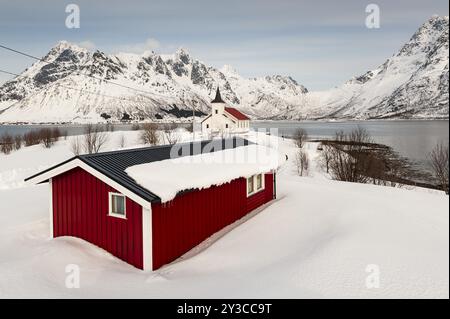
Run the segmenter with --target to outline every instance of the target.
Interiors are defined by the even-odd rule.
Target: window
[[[218,114],[218,110],[215,110],[215,114]]]
[[[262,184],[262,174],[258,174],[256,177],[256,189],[258,190],[262,189],[263,185]]]
[[[228,126],[230,125],[226,124],[226,128],[230,127]]]
[[[248,195],[253,193],[254,191],[254,181],[253,176],[249,178],[247,178],[247,193]]]
[[[206,128],[208,129],[209,128],[209,124],[206,124]]]
[[[112,216],[122,218],[126,218],[126,198],[124,195],[116,193],[111,193],[110,191],[109,196],[109,215]]]
[[[265,185],[264,184],[264,174],[257,174],[247,178],[247,196],[250,196],[258,192],[263,190]]]

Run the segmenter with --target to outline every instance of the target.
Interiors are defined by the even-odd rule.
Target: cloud
[[[96,47],[95,43],[89,40],[85,40],[87,41],[84,41],[77,43],[77,45],[88,50],[92,50],[96,48]]]
[[[116,51],[120,52],[133,53],[143,53],[149,51],[153,51],[157,49],[161,46],[159,41],[153,38],[149,38],[144,41],[145,42],[130,44],[122,45],[118,47]]]

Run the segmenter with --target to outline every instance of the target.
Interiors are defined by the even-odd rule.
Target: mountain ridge
[[[208,114],[216,86],[220,87],[223,99],[255,119],[301,120],[306,119],[421,119],[448,118],[448,17],[434,16],[423,24],[400,50],[375,69],[354,77],[342,85],[326,91],[312,92],[289,76],[273,75],[254,78],[243,78],[229,64],[219,69],[208,65],[192,57],[186,49],[181,48],[172,54],[158,54],[154,52],[107,54],[98,50],[93,52],[66,41],[61,41],[51,49],[43,59],[33,64],[20,75],[0,86],[0,122],[79,122],[130,119],[139,120],[179,120],[191,116],[194,109],[201,115]]]

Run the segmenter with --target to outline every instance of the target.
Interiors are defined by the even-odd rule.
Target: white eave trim
[[[142,206],[147,206],[152,204],[150,202],[135,194],[125,187],[121,185],[113,180],[77,158],[74,159],[66,163],[48,171],[34,177],[25,182],[29,185],[36,184],[47,181],[53,177],[61,174],[70,170],[74,168],[79,167],[86,171],[97,178],[115,189],[121,193],[135,202]]]

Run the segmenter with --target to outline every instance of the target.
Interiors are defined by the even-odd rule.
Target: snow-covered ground
[[[444,194],[420,189],[403,189],[332,181],[318,169],[316,145],[312,143],[305,145],[312,163],[308,177],[297,177],[293,162],[295,149],[290,141],[251,135],[251,139],[263,141],[270,148],[278,144],[280,154],[287,154],[289,160],[281,165],[277,178],[278,199],[252,214],[251,218],[238,222],[187,254],[184,258],[153,272],[143,272],[123,262],[97,247],[79,239],[67,237],[50,239],[48,231],[48,185],[27,186],[22,183],[23,178],[71,156],[69,141],[62,140],[49,150],[39,145],[25,148],[6,156],[0,154],[0,297],[72,297],[77,298],[110,297],[164,298],[265,297],[310,298],[319,297],[398,298],[449,298],[449,199]],[[121,135],[125,135],[126,147],[138,146],[138,132],[113,132],[106,149],[119,149]],[[77,264],[80,268],[80,288],[65,288],[67,264]],[[367,288],[366,281],[379,275],[379,288]]]

